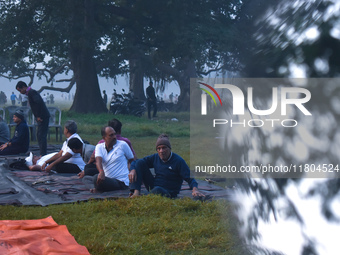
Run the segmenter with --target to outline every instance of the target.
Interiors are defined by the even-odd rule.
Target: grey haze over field
[[[105,89],[108,96],[109,101],[115,88],[118,94],[122,93],[123,88],[127,94],[129,90],[129,81],[128,77],[122,76],[116,79],[119,83],[115,84],[113,79],[108,79],[100,77],[98,78],[101,92]],[[0,77],[0,91],[4,91],[7,97],[7,101],[8,100],[13,91],[18,97],[19,93],[14,87],[20,79],[28,84],[29,80],[28,78],[24,78],[10,81],[6,78]],[[175,96],[176,94],[180,95],[180,89],[178,85],[173,82],[167,86],[164,92],[167,98],[170,93],[173,92]],[[50,86],[50,84],[47,84],[44,79],[40,79],[36,78],[32,86],[33,89],[38,90],[43,86]],[[61,95],[64,94],[69,94],[64,92],[63,93],[58,91],[45,90],[41,93],[44,94],[50,93],[54,94],[56,100],[60,100],[63,99]],[[54,87],[62,88],[66,88],[68,86],[68,82],[54,82]],[[70,92],[71,95],[75,94],[76,86],[74,85]],[[148,81],[146,79],[144,82],[144,92],[148,85]],[[161,96],[164,94],[159,92],[158,94]]]

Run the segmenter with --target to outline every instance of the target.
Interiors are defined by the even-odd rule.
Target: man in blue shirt
[[[192,195],[195,197],[205,196],[197,190],[198,185],[195,179],[190,178],[190,170],[183,158],[171,151],[171,145],[167,135],[162,134],[158,138],[156,144],[156,149],[157,153],[132,162],[129,175],[130,184],[130,188],[133,193],[131,197],[136,197],[140,195],[141,186],[142,182],[148,190],[152,193],[172,198],[177,197],[182,185],[183,179],[187,182],[192,190]],[[150,172],[150,168],[154,168],[155,176]]]
[[[13,105],[15,105],[15,100],[18,99],[17,97],[14,93],[13,91],[10,97],[12,104]]]
[[[24,118],[24,114],[22,110],[18,110],[14,113],[13,118],[13,120],[17,125],[15,129],[14,135],[12,139],[8,142],[0,146],[0,155],[10,155],[14,154],[25,153],[28,151],[29,147],[29,129],[26,122]]]

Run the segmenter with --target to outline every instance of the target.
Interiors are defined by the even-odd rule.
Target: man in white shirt
[[[102,128],[101,133],[103,138],[105,142],[97,145],[95,151],[96,164],[99,174],[94,176],[94,182],[95,188],[90,191],[93,192],[100,192],[125,189],[128,189],[129,185],[129,178],[128,176],[130,163],[134,160],[134,156],[130,148],[127,143],[116,139],[116,134],[115,130],[111,127],[107,126]]]
[[[84,162],[87,162],[90,158],[93,152],[94,152],[95,146],[90,144],[86,144],[82,142],[82,141],[75,137],[74,138],[68,139],[68,146],[75,154],[79,153],[83,159]],[[54,152],[41,157],[42,156],[34,156],[32,152],[30,152],[30,154],[26,159],[25,157],[26,163],[26,164],[31,171],[40,171],[43,164],[52,157],[59,152]]]
[[[68,141],[73,138],[77,138],[83,143],[82,139],[80,137],[77,133],[77,125],[75,121],[70,120],[65,123],[64,128],[64,134],[67,139],[63,144],[62,148],[59,152],[49,159],[45,161],[41,168],[48,172],[53,169],[59,173],[78,173],[84,170],[85,164],[82,157],[80,153],[74,153],[68,146]]]

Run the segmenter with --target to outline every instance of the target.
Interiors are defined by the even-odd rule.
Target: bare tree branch
[[[74,79],[72,78],[68,79],[61,79],[55,81],[57,82],[70,82]]]
[[[27,74],[20,75],[16,76],[9,76],[1,74],[0,73],[0,77],[7,78],[5,79],[11,80],[15,80],[23,78],[28,77],[30,78],[30,82],[29,82],[28,86],[31,86],[33,83],[34,77],[34,73],[32,74],[27,73]]]
[[[220,66],[222,67],[211,69],[209,69],[209,70],[205,72],[201,71],[197,71],[198,74],[203,75],[207,75],[213,72],[215,72],[219,71],[223,69],[223,66]]]
[[[204,72],[205,71],[197,71],[197,74],[204,75],[209,75],[210,73],[219,71],[223,69],[224,67],[224,65],[220,62],[222,61],[219,61],[217,62],[215,67],[208,70]]]
[[[54,91],[65,92],[69,93],[73,86],[74,86],[75,82],[75,78],[73,77],[74,78],[70,79],[70,83],[69,83],[68,87],[64,88],[59,88],[48,86],[43,86],[38,90],[36,90],[40,93],[44,90],[49,90]],[[62,81],[66,81],[68,80],[64,80]]]
[[[30,77],[31,75],[28,74],[20,75],[16,77],[9,76],[1,74],[0,75],[1,77],[11,80],[11,79],[15,79],[14,80],[26,77]]]
[[[53,71],[46,68],[38,69],[35,68],[34,71],[39,71],[44,73],[47,72],[50,76],[50,78],[47,77],[47,75],[45,75],[47,83],[50,83],[57,74],[61,73],[66,66],[68,66],[69,63],[65,62],[64,64],[59,67],[55,70]]]
[[[52,86],[51,87],[45,86],[42,88],[46,89],[48,88],[52,90],[58,90],[58,88],[56,89],[52,87],[53,86],[53,80],[56,75],[62,72],[65,67],[68,66],[69,63],[66,62],[53,71],[49,69],[45,68],[36,68],[37,65],[35,63],[34,68],[33,68],[27,71],[27,73],[20,75],[15,76],[9,75],[0,74],[0,76],[9,80],[17,80],[22,78],[29,77],[30,81],[27,85],[30,86],[33,84],[35,76],[37,72],[42,72],[42,74],[41,75],[45,77],[47,83],[51,83]],[[63,79],[55,81],[57,82],[70,82],[70,89],[66,88],[61,90],[65,90],[65,92],[68,92],[73,86],[75,82],[72,83],[73,79],[73,78],[69,79]],[[42,92],[43,89],[38,90]],[[47,76],[46,72],[47,73],[49,74]]]

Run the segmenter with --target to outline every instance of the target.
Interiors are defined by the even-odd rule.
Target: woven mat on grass
[[[0,205],[8,204],[17,205],[39,205],[44,206],[52,204],[70,203],[80,201],[85,201],[91,199],[120,198],[120,197],[129,198],[129,190],[125,190],[97,193],[94,194],[89,191],[93,186],[93,182],[89,176],[80,180],[76,174],[51,174],[43,172],[24,170],[10,170],[8,167],[8,161],[14,158],[19,158],[14,156],[4,159],[0,159]],[[220,187],[201,180],[197,180],[199,190],[203,193],[210,199],[220,199],[233,200],[234,196],[234,190]],[[192,197],[188,184],[184,182],[180,193],[178,197]],[[142,194],[148,194],[143,186]],[[56,151],[57,147],[49,149]]]

